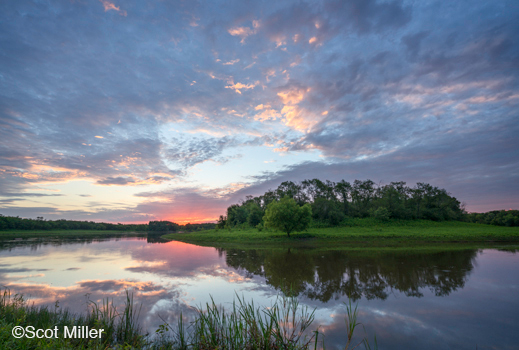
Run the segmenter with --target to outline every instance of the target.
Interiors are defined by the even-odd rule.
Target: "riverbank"
[[[384,222],[370,218],[365,219],[351,219],[346,226],[326,228],[310,228],[303,232],[291,233],[290,238],[283,232],[252,229],[234,229],[210,230],[191,233],[173,233],[162,236],[163,239],[172,240],[206,246],[228,247],[281,246],[342,247],[402,247],[425,246],[451,244],[460,244],[473,246],[515,243],[519,244],[519,227],[504,227],[453,221],[438,222],[422,220],[397,220]]]
[[[0,239],[32,238],[65,237],[105,237],[128,236],[134,236],[145,235],[147,232],[129,231],[103,230],[7,230],[3,231],[0,231]]]
[[[280,296],[271,306],[262,308],[256,307],[253,301],[247,302],[238,296],[231,309],[227,311],[213,302],[206,304],[205,308],[196,308],[195,319],[187,323],[181,312],[175,325],[163,324],[152,334],[144,334],[138,322],[140,308],[133,303],[133,296],[127,291],[127,299],[121,313],[108,299],[100,305],[91,301],[87,313],[83,315],[75,315],[58,307],[57,301],[55,307],[34,307],[21,295],[11,295],[9,289],[0,294],[0,347],[6,349],[37,349],[41,348],[64,349],[78,348],[83,349],[194,349],[275,349],[304,350],[324,348],[324,338],[318,327],[312,331],[315,312],[299,304],[296,297]],[[346,307],[345,321],[347,327],[344,338],[345,349],[349,349],[350,345],[356,347],[352,340],[357,323],[358,310],[350,302]],[[366,337],[358,342],[364,344],[366,349],[371,349],[371,344]],[[376,349],[376,337],[374,343]]]

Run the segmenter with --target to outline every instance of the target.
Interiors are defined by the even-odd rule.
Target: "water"
[[[325,334],[327,348],[340,348],[345,346],[344,305],[349,295],[359,309],[359,319],[370,339],[376,334],[380,349],[477,349],[519,349],[519,255],[512,251],[489,249],[480,250],[381,252],[330,251],[292,248],[244,250],[225,250],[174,242],[163,243],[156,238],[124,238],[98,239],[20,240],[0,243],[0,286],[6,286],[14,293],[24,293],[37,305],[54,305],[57,299],[60,307],[66,307],[76,312],[85,312],[89,300],[98,302],[107,297],[122,305],[127,288],[133,291],[136,302],[142,304],[140,319],[142,326],[151,332],[164,322],[174,323],[181,312],[189,317],[195,314],[193,308],[209,302],[211,295],[215,302],[229,308],[236,294],[259,305],[269,306],[287,285],[303,304],[316,309],[316,319],[313,326]],[[357,331],[359,341],[365,333],[361,326]]]

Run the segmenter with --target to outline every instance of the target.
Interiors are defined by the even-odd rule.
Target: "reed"
[[[59,348],[68,349],[72,348],[91,349],[104,349],[116,347],[120,345],[128,346],[132,348],[146,348],[148,344],[146,337],[142,334],[138,321],[139,312],[133,302],[133,296],[130,292],[126,292],[126,301],[122,313],[118,311],[111,301],[107,299],[102,301],[101,305],[89,300],[87,313],[83,315],[72,314],[66,309],[60,308],[57,301],[52,309],[46,306],[36,307],[19,294],[12,295],[9,289],[5,289],[0,295],[0,348],[20,349]],[[61,337],[50,339],[24,338],[17,339],[11,336],[11,329],[16,326],[32,326],[36,329],[45,329],[57,327],[61,330],[66,326],[70,328],[77,326],[87,326],[91,329],[104,329],[103,336],[99,339],[77,338],[69,338],[65,339]]]
[[[153,335],[144,335],[138,323],[141,308],[135,305],[131,292],[126,291],[126,301],[121,313],[108,298],[99,303],[90,300],[87,315],[75,315],[59,307],[58,302],[52,307],[34,307],[20,294],[12,295],[6,288],[0,295],[0,348],[23,349],[38,349],[42,348],[63,349],[176,349],[186,350],[197,349],[282,349],[286,350],[307,349],[325,349],[324,334],[317,329],[312,331],[311,327],[315,317],[315,311],[300,305],[296,297],[282,294],[268,307],[257,307],[253,301],[248,302],[237,294],[230,310],[216,304],[212,297],[210,302],[197,308],[194,320],[187,324],[182,314],[174,327],[165,322],[160,326]],[[83,326],[105,330],[102,339],[29,339],[25,338],[17,339],[11,336],[12,327],[29,325],[39,328]],[[373,347],[366,337],[355,345],[351,345],[355,328],[360,324],[357,320],[357,306],[353,307],[350,301],[346,306],[346,319],[347,337],[344,350],[352,350],[362,345],[369,350],[377,348],[376,337]]]
[[[269,307],[256,307],[253,301],[248,302],[237,294],[230,310],[216,304],[213,299],[203,307],[196,308],[196,317],[189,327],[184,326],[182,315],[179,320],[176,330],[165,322],[156,332],[162,337],[170,330],[171,336],[168,341],[161,340],[155,343],[157,349],[281,349],[291,350],[302,349],[308,350],[325,349],[324,336],[318,329],[310,331],[311,326],[315,318],[315,310],[310,310],[300,305],[296,297],[282,294]],[[357,321],[358,310],[357,306],[353,307],[351,301],[346,305],[346,318],[347,338],[344,350],[352,350],[362,345],[368,350],[377,349],[376,337],[373,346],[366,336],[356,344],[352,343],[354,333],[357,326],[362,324]]]
[[[283,296],[269,307],[261,308],[255,306],[253,301],[246,303],[243,297],[236,296],[237,301],[233,302],[232,308],[228,314],[223,307],[217,306],[213,300],[205,305],[205,309],[197,308],[197,317],[193,325],[195,329],[190,336],[190,342],[197,348],[255,349],[308,349],[316,334],[308,336],[307,330],[314,320],[314,311],[310,311],[305,307],[300,307],[296,298]]]

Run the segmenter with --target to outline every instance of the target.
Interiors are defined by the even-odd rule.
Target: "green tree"
[[[221,229],[225,228],[226,223],[226,219],[228,219],[222,215],[221,214],[217,222],[216,227],[217,229]]]
[[[173,222],[167,221],[150,221],[148,225],[149,231],[156,232],[175,232],[179,229],[179,225]]]
[[[298,206],[295,200],[285,195],[279,202],[273,202],[268,205],[263,219],[266,227],[276,229],[286,233],[290,238],[290,233],[294,231],[301,231],[306,229],[309,225],[311,220],[312,214],[311,206],[308,203],[302,206]]]
[[[344,214],[349,216],[349,200],[351,192],[352,187],[350,183],[345,181],[346,180],[342,180],[336,184],[334,190],[336,196],[342,205]]]
[[[352,202],[354,209],[354,216],[363,217],[369,216],[369,211],[371,208],[373,200],[375,197],[375,183],[369,179],[365,181],[355,180],[352,187],[351,194]]]
[[[341,204],[339,202],[320,197],[319,197],[311,204],[312,212],[312,218],[322,224],[325,224],[331,226],[336,226],[343,220],[345,216],[341,208]]]
[[[248,213],[245,207],[237,204],[234,204],[227,208],[227,218],[226,223],[227,227],[232,228],[241,224],[247,222]]]
[[[264,214],[260,207],[256,202],[250,201],[246,206],[248,213],[247,222],[251,227],[255,227],[259,224],[261,223],[262,218]]]

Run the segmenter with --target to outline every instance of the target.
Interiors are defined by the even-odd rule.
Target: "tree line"
[[[336,182],[313,179],[297,183],[290,181],[286,181],[280,184],[277,189],[268,191],[259,197],[248,196],[241,203],[228,206],[226,215],[221,215],[217,223],[217,228],[228,228],[248,226],[262,228],[268,208],[271,203],[279,203],[284,197],[292,200],[300,207],[309,206],[311,210],[312,224],[317,227],[336,226],[347,218],[359,218],[372,217],[383,220],[396,219],[421,219],[438,221],[463,219],[464,209],[460,202],[445,190],[426,183],[418,183],[413,187],[407,186],[405,182],[394,182],[384,185],[378,185],[371,180],[355,180],[352,184],[344,180]]]
[[[169,233],[180,232],[191,232],[212,229],[215,227],[214,223],[203,223],[193,224],[189,223],[184,225],[180,225],[176,223],[169,221],[150,221],[147,228],[149,232],[165,232]]]
[[[214,228],[214,223],[193,224],[189,223],[184,225],[180,225],[169,221],[151,221],[147,224],[122,224],[102,223],[90,221],[80,221],[60,219],[58,220],[46,220],[42,217],[37,217],[36,219],[7,216],[0,215],[0,230],[4,231],[7,230],[102,230],[125,231],[137,231],[142,232],[146,231],[155,232],[175,232],[179,231],[186,232],[191,232]]]
[[[519,226],[519,210],[497,210],[484,213],[469,213],[464,216],[464,221],[475,223],[502,226],[509,226],[507,227],[515,226]]]
[[[36,219],[7,216],[0,215],[0,230],[103,230],[126,231],[145,231],[147,226],[146,224],[122,224],[102,223],[90,221],[81,221],[60,219],[58,220],[47,220],[42,217],[37,217]]]

